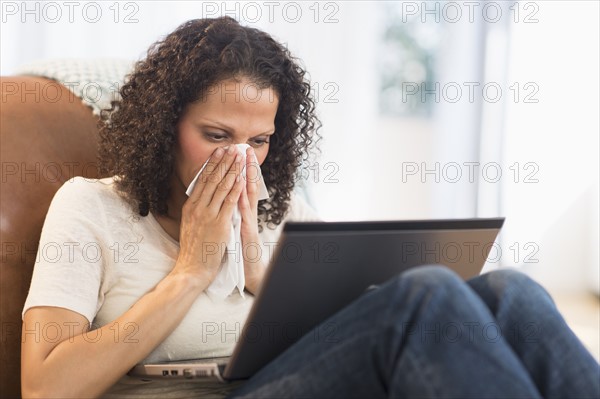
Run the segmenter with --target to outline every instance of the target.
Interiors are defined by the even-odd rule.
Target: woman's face
[[[175,150],[176,163],[175,174],[182,184],[187,187],[205,162],[217,148],[235,144],[248,143],[255,151],[259,164],[263,163],[268,153],[270,136],[274,133],[275,127],[274,123],[278,105],[278,97],[272,88],[262,89],[247,79],[237,80],[229,79],[221,82],[209,89],[203,99],[195,103],[190,104],[185,108],[178,124],[178,140]]]

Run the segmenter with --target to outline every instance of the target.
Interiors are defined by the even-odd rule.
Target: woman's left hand
[[[259,182],[262,177],[259,172],[259,165],[252,147],[246,150],[246,184],[242,191],[238,204],[241,215],[241,228],[242,252],[244,260],[245,283],[246,287],[252,294],[256,294],[264,275],[265,269],[262,259],[262,243],[259,235],[257,218],[258,216],[258,210]]]

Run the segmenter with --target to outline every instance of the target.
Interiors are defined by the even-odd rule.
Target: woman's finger
[[[224,220],[231,221],[233,214],[234,209],[238,206],[239,199],[242,192],[244,188],[245,184],[244,180],[241,175],[241,169],[242,163],[240,160],[239,166],[240,173],[236,174],[233,186],[229,192],[221,200],[217,200],[217,195],[222,193],[220,192],[215,193],[215,197],[213,198],[213,202],[211,202],[211,206],[217,206],[220,202],[220,209],[218,213],[218,218]],[[229,174],[227,177],[230,178]]]
[[[244,219],[248,216],[248,212],[251,211],[250,202],[249,204],[247,189],[247,183],[243,185],[242,191],[239,198],[238,205],[242,218],[243,219]]]
[[[198,201],[206,184],[206,179],[202,177],[210,174],[210,172],[214,171],[222,160],[225,150],[224,148],[218,147],[213,153],[204,167],[201,174],[196,181],[196,183],[192,191],[189,196],[190,200],[194,202]]]
[[[235,176],[225,182],[224,181],[229,174],[233,173],[231,170],[235,163],[238,152],[234,146],[230,146],[224,154],[220,162],[212,169],[203,171],[199,179],[199,184],[203,184],[203,188],[198,199],[198,203],[204,206],[208,206],[212,201],[215,194],[220,190],[226,189],[226,184],[231,190]],[[240,166],[238,164],[237,169],[239,170]]]
[[[260,172],[260,168],[254,151],[251,147],[246,150],[246,177],[247,183],[246,187],[248,200],[251,207],[256,208],[258,202],[259,186],[259,182],[262,177]]]
[[[219,183],[215,185],[213,195],[208,205],[214,212],[219,213],[224,201],[230,200],[229,194],[234,188],[238,181],[243,181],[241,175],[243,164],[242,154],[237,153],[234,161],[225,175]],[[235,199],[237,204],[237,202],[239,195]]]

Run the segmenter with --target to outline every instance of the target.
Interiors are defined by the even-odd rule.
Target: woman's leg
[[[456,274],[441,266],[424,266],[405,272],[378,288],[365,294],[306,335],[233,393],[233,397],[369,397],[535,398],[540,396],[528,373],[505,340],[495,332],[496,323],[488,307]]]
[[[504,336],[527,370],[542,396],[557,398],[575,397],[580,398],[600,398],[600,366],[566,324],[549,295],[541,286],[522,273],[512,270],[498,270],[469,280],[468,284],[472,287],[487,305],[493,314]]]

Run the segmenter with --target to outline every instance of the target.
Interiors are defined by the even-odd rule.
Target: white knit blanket
[[[133,70],[134,61],[129,60],[104,58],[106,59],[62,59],[42,60],[23,65],[16,70],[16,75],[24,75],[45,77],[60,82],[81,99],[84,104],[92,108],[94,115],[99,115],[102,109],[110,108],[110,101],[119,99],[119,91],[126,79],[126,75]]]

